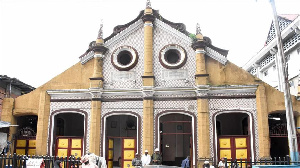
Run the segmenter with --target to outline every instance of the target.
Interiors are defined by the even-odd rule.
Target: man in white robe
[[[144,166],[149,165],[151,161],[151,157],[148,153],[148,150],[145,150],[145,154],[143,154],[141,159],[142,161],[142,166]]]

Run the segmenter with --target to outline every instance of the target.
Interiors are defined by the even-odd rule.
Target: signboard
[[[38,159],[28,158],[30,159],[26,160],[26,168],[42,168],[45,167],[41,164],[43,164],[43,159]]]
[[[178,69],[174,70],[164,70],[162,71],[162,75],[164,80],[183,80],[187,79],[188,73],[189,72],[185,69]]]
[[[112,77],[112,81],[131,81],[136,79],[136,72],[130,71],[118,71],[116,72],[112,72],[111,75]]]

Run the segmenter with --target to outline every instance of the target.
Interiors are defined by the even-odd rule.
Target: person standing
[[[142,162],[143,161],[139,160],[139,156],[137,152],[135,155],[135,157],[132,161],[132,166],[138,167],[142,166]]]
[[[62,168],[62,162],[60,160],[56,160],[54,163],[54,168]]]
[[[160,153],[159,154],[159,150],[157,147],[155,150],[155,153],[152,154],[151,160],[151,164],[154,165],[161,165],[162,161],[162,157]]]
[[[145,154],[143,154],[141,159],[142,161],[142,166],[144,166],[149,165],[151,161],[151,157],[148,153],[148,150],[145,150]]]
[[[182,161],[181,167],[184,168],[190,168],[190,162],[189,158],[191,157],[187,156],[187,158]]]

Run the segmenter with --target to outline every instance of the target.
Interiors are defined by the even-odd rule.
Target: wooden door
[[[125,168],[129,167],[134,168],[134,166],[132,166],[132,160],[135,156],[136,150],[136,140],[132,138],[123,138],[122,141],[122,145],[123,149],[122,156],[123,162],[122,167]]]
[[[250,160],[250,153],[249,136],[220,136],[218,139],[218,144],[219,150],[218,155],[219,153],[219,159],[223,157],[227,158],[229,162],[230,160],[231,162],[231,157],[234,161],[235,159],[240,160]]]
[[[107,156],[107,164],[108,168],[113,168],[113,160],[114,154],[113,156],[114,152],[114,148],[113,150],[114,144],[114,140],[112,138],[108,138],[108,148],[107,153],[108,151]]]
[[[59,157],[68,157],[72,155],[76,157],[81,157],[82,155],[82,148],[83,142],[82,137],[57,137],[56,142],[56,150],[55,155]]]

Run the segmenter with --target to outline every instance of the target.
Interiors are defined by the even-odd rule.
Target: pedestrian
[[[56,160],[54,163],[54,168],[62,168],[62,162],[60,160]]]
[[[136,152],[135,157],[132,161],[132,166],[138,167],[142,166],[142,162],[139,158],[139,154],[137,153]]]
[[[190,168],[190,159],[189,161],[190,157],[191,156],[187,156],[186,159],[183,160],[181,164],[181,167],[184,168]]]
[[[210,168],[210,166],[209,161],[204,161],[203,168]]]
[[[143,154],[141,159],[142,161],[142,166],[144,166],[149,165],[151,161],[151,157],[148,153],[148,150],[145,150],[145,154]]]
[[[155,153],[152,154],[151,161],[151,165],[161,165],[162,161],[162,157],[160,153],[159,154],[159,150],[157,147],[155,150]]]
[[[222,157],[218,164],[218,168],[225,168],[225,159],[226,158]]]

